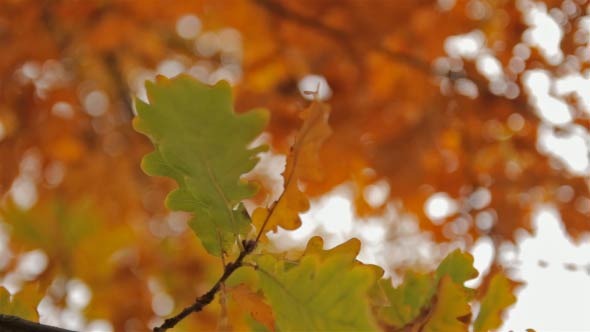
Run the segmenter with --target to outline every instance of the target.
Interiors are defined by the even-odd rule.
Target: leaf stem
[[[272,204],[266,217],[255,239],[257,244],[265,231],[265,229],[277,206],[281,201],[286,193],[295,173],[299,156],[298,150],[301,143],[302,137],[305,137],[309,128],[304,125],[304,126],[301,130],[297,135],[294,143],[290,150],[290,153],[293,157],[292,165],[289,169],[289,161],[287,157],[287,159],[284,172],[289,172],[285,178],[283,187],[283,191],[277,200]]]

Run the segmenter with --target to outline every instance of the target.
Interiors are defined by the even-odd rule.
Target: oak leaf
[[[229,291],[233,298],[242,308],[250,313],[251,317],[263,326],[270,331],[274,331],[274,319],[272,309],[264,300],[263,296],[257,292],[252,291],[247,285],[242,283],[229,289]]]
[[[446,275],[450,276],[453,281],[454,282],[461,285],[466,281],[474,278],[478,276],[478,272],[473,265],[474,259],[472,255],[466,252],[463,252],[458,249],[456,249],[445,257],[445,259],[438,265],[436,272],[436,282],[437,282]]]
[[[441,279],[436,296],[436,302],[433,307],[427,321],[424,326],[423,331],[428,332],[436,332],[440,331],[451,332],[464,332],[468,331],[469,318],[471,314],[469,303],[473,294],[459,284],[454,282],[451,276],[447,275]]]
[[[394,289],[390,280],[381,280],[379,284],[389,303],[378,310],[379,317],[385,322],[397,328],[426,326],[435,327],[441,324],[449,324],[448,328],[452,330],[455,318],[463,316],[471,312],[464,313],[463,309],[473,295],[473,291],[463,285],[465,281],[475,278],[478,274],[477,270],[473,267],[473,257],[469,254],[458,249],[448,254],[435,271],[431,274],[408,272],[403,283]],[[456,307],[445,309],[439,307],[448,305],[443,302],[451,299],[456,299],[464,302],[452,304]],[[452,318],[448,318],[456,312],[463,314]],[[461,291],[459,294],[457,289]]]
[[[297,135],[295,141],[287,158],[285,169],[283,173],[284,183],[283,193],[270,209],[260,208],[255,210],[252,218],[255,225],[262,231],[277,230],[277,226],[290,230],[298,228],[301,223],[299,214],[309,209],[309,200],[299,187],[299,181],[316,181],[321,179],[322,174],[319,169],[319,151],[323,142],[331,135],[331,129],[328,123],[330,109],[327,104],[315,101],[301,114],[304,122],[301,129]]]
[[[287,331],[326,331],[349,330],[371,331],[377,329],[370,311],[367,293],[379,277],[369,266],[362,264],[355,260],[358,253],[356,246],[345,243],[336,250],[323,254],[313,250],[306,253],[299,261],[291,262],[269,255],[260,256],[256,260],[261,289],[274,311],[277,329]]]
[[[432,296],[433,288],[433,281],[430,275],[408,272],[404,279],[404,283],[396,288],[393,288],[389,279],[380,280],[380,285],[385,292],[386,297],[389,301],[389,305],[380,309],[379,314],[382,319],[387,323],[397,327],[402,327],[408,325],[420,315],[424,307],[428,305]]]
[[[268,114],[261,109],[237,115],[232,109],[231,88],[227,82],[221,82],[211,87],[187,76],[179,76],[170,80],[160,76],[155,83],[148,82],[146,86],[149,103],[136,99],[137,116],[133,122],[136,130],[150,137],[155,147],[154,151],[144,157],[141,168],[148,174],[173,178],[179,187],[168,195],[166,204],[170,209],[191,212],[195,214],[190,224],[204,246],[211,254],[220,255],[231,248],[239,236],[244,236],[250,231],[250,220],[241,201],[254,195],[257,189],[254,185],[241,180],[241,176],[251,170],[258,161],[257,154],[267,148],[263,146],[248,149],[248,144],[261,133],[267,122]]]
[[[513,284],[503,273],[499,272],[492,277],[489,286],[481,302],[481,305],[479,313],[474,323],[474,331],[478,332],[483,331],[487,331],[496,329],[500,327],[502,323],[501,312],[511,305],[516,302],[516,298],[513,293]]]

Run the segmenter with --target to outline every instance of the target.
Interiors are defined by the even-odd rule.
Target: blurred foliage
[[[29,287],[37,287],[57,309],[71,309],[66,290],[73,280],[82,280],[92,292],[89,304],[77,308],[89,319],[107,319],[117,331],[137,331],[154,322],[154,299],[171,299],[174,313],[215,282],[223,268],[219,260],[207,254],[184,225],[189,217],[181,212],[167,212],[163,203],[172,181],[146,177],[139,168],[141,157],[152,149],[147,139],[133,131],[130,121],[133,116],[132,94],[144,98],[143,82],[158,73],[171,76],[184,72],[210,84],[225,78],[234,84],[237,111],[263,106],[271,111],[269,131],[274,152],[286,154],[301,123],[299,114],[306,104],[297,84],[309,74],[323,75],[331,87],[331,134],[319,152],[324,180],[305,183],[305,195],[318,197],[343,183],[352,183],[358,216],[379,215],[390,202],[417,219],[421,229],[439,242],[461,241],[468,246],[488,235],[497,247],[505,241],[514,241],[517,229],[531,230],[531,213],[537,204],[553,203],[561,214],[567,233],[577,239],[590,229],[590,197],[587,175],[572,173],[562,161],[537,148],[541,128],[562,136],[590,128],[590,118],[574,95],[553,96],[569,106],[573,121],[557,127],[540,118],[522,81],[528,69],[543,70],[552,78],[588,71],[587,41],[580,26],[588,6],[587,1],[544,1],[542,5],[527,1],[489,0],[314,1],[248,0],[143,1],[5,0],[0,2],[0,123],[0,183],[2,231],[8,235],[0,265],[2,279],[23,286],[23,301],[33,302]],[[476,57],[451,56],[445,42],[449,37],[475,32],[482,38],[483,49],[499,61],[505,85],[520,93],[497,92],[479,67]],[[553,62],[538,49],[523,40],[529,26],[525,13],[538,5],[552,16],[564,33],[559,45],[564,61]],[[430,197],[443,191],[459,205],[455,213],[433,223],[423,208]],[[216,329],[222,305],[216,301],[200,314],[191,316],[178,330]],[[22,259],[41,248],[48,265],[38,273],[22,274]],[[364,192],[381,179],[389,184],[389,198],[384,204],[371,205]],[[487,317],[478,319],[478,328],[496,326],[495,314],[499,308],[488,304],[487,296],[482,299]],[[438,287],[449,297],[460,297],[462,290],[445,277]],[[500,279],[486,275],[482,287],[504,289],[511,288]],[[492,199],[481,207],[471,199],[483,187]],[[265,202],[272,191],[268,184],[254,198],[255,204]],[[247,310],[228,297],[229,315]],[[484,213],[493,219],[489,227],[478,227],[476,221]],[[459,219],[467,221],[467,231],[453,231],[452,225]],[[466,96],[461,87],[467,84],[478,89],[475,97]],[[263,329],[265,324],[232,321],[233,327],[254,326]],[[395,266],[396,272],[403,273],[412,266]],[[510,296],[495,301],[508,305]],[[6,292],[2,292],[0,302],[6,303]],[[253,294],[241,296],[258,301]],[[394,227],[387,238],[395,238]],[[258,178],[264,186],[270,180]]]

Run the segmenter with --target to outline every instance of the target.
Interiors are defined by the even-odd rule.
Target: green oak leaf
[[[379,284],[389,303],[379,308],[378,315],[383,321],[397,328],[419,326],[429,323],[431,327],[436,327],[440,322],[431,322],[434,318],[455,323],[456,317],[447,317],[454,314],[453,310],[446,312],[439,307],[439,301],[451,297],[461,301],[455,311],[462,313],[464,306],[473,296],[473,290],[463,286],[465,281],[475,278],[479,274],[473,266],[473,258],[470,254],[457,249],[449,254],[432,274],[409,272],[405,275],[404,282],[396,288],[392,287],[391,279],[381,280]],[[422,320],[429,317],[426,323]],[[461,289],[460,294],[455,288]],[[438,316],[432,316],[435,311]],[[441,295],[442,290],[447,293]]]
[[[208,86],[188,76],[183,75],[170,79],[159,76],[155,83],[146,82],[148,103],[135,99],[137,116],[134,120],[134,128],[152,139],[155,150],[143,158],[142,169],[149,175],[170,177],[177,182],[178,188],[167,195],[166,206],[172,210],[180,210],[195,213],[190,225],[208,252],[218,256],[230,250],[238,238],[247,234],[251,230],[250,219],[241,201],[254,195],[258,187],[239,178],[251,170],[258,162],[257,153],[266,150],[266,145],[248,149],[249,144],[262,132],[268,120],[268,112],[259,109],[240,114],[234,113],[230,85],[223,81],[213,86]]]
[[[478,271],[473,266],[474,259],[472,255],[457,249],[446,256],[446,257],[439,265],[435,274],[437,283],[444,275],[449,275],[454,282],[462,285],[466,281],[474,278],[478,276]]]
[[[380,280],[380,285],[384,291],[389,302],[388,306],[382,308],[379,312],[380,317],[387,323],[397,327],[402,327],[410,323],[418,317],[424,308],[429,305],[434,289],[434,283],[431,275],[408,272],[405,276],[403,284],[395,288],[392,287],[391,280],[387,279]]]
[[[273,309],[276,321],[277,330],[282,331],[373,331],[378,330],[371,313],[367,293],[381,275],[376,270],[355,260],[358,250],[356,244],[350,241],[325,254],[315,249],[309,250],[298,262],[289,262],[271,255],[264,255],[256,258],[261,289]]]
[[[516,297],[513,295],[511,282],[504,274],[499,272],[492,277],[490,284],[481,302],[481,305],[479,313],[474,323],[474,331],[478,332],[483,331],[487,331],[497,329],[502,323],[501,315],[503,310],[516,302]]]

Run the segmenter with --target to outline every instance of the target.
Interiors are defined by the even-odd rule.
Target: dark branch
[[[498,98],[487,87],[488,83],[480,76],[468,73],[465,69],[457,72],[453,71],[444,72],[438,71],[432,67],[428,60],[407,52],[392,50],[381,43],[374,42],[367,45],[374,51],[386,57],[393,62],[404,64],[426,75],[434,77],[446,78],[453,81],[463,78],[468,79],[474,83],[483,97],[490,98]],[[343,30],[328,25],[321,21],[297,12],[289,8],[276,0],[252,0],[266,10],[276,16],[289,21],[296,23],[305,28],[311,29],[333,39],[341,44],[343,48],[350,50],[355,49],[349,42],[354,39],[350,34]],[[523,98],[518,98],[514,99],[509,99],[516,107],[527,109],[531,107]]]
[[[305,16],[299,13],[292,11],[280,3],[272,0],[255,0],[255,2],[259,4],[270,12],[278,16],[295,22],[299,24],[321,32],[337,39],[342,39],[348,37],[346,32],[327,25],[320,21],[310,17]]]
[[[130,121],[134,116],[132,104],[131,99],[131,92],[125,79],[120,66],[118,59],[114,53],[109,53],[104,56],[104,61],[111,77],[114,86],[118,95],[117,97],[121,103],[121,105],[123,112],[123,116],[125,120]]]
[[[0,331],[5,332],[74,332],[74,331],[52,326],[42,324],[26,320],[15,316],[0,314]]]
[[[207,305],[212,302],[216,294],[220,290],[222,285],[233,273],[237,269],[242,266],[244,258],[254,250],[258,242],[251,240],[243,242],[243,249],[238,257],[235,261],[230,263],[225,266],[224,272],[220,278],[208,292],[197,298],[193,304],[180,312],[180,313],[173,317],[166,319],[162,325],[153,329],[154,332],[163,332],[173,327],[190,314],[194,312],[199,312]]]
[[[349,42],[352,38],[347,32],[328,25],[314,18],[296,12],[288,8],[279,2],[272,0],[253,0],[259,5],[275,15],[282,18],[296,23],[302,26],[316,31],[332,38],[342,44],[345,49],[351,50],[352,48]],[[441,75],[433,71],[429,62],[414,55],[406,52],[396,51],[391,50],[381,45],[373,45],[374,50],[386,56],[392,61],[402,63],[420,71],[428,75]]]

